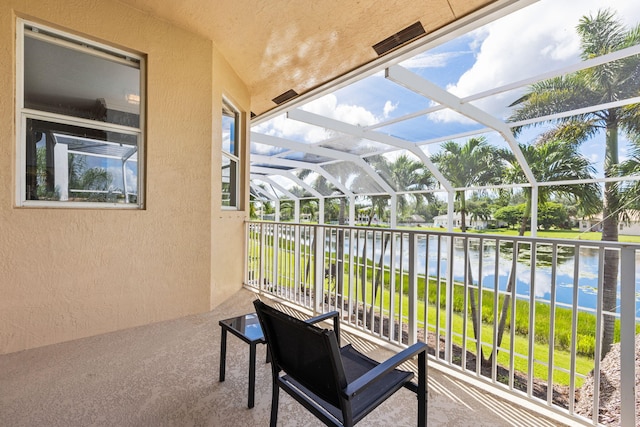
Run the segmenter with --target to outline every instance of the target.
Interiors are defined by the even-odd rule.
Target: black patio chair
[[[353,426],[403,386],[416,393],[418,398],[418,427],[426,426],[427,406],[427,386],[426,343],[417,343],[381,363],[371,359],[357,351],[350,345],[339,348],[339,334],[329,329],[322,329],[309,323],[317,322],[316,318],[305,322],[280,311],[256,299],[254,304],[271,355],[273,382],[270,427],[276,427],[278,411],[279,389],[284,390],[328,426]],[[415,373],[395,369],[402,363],[418,355],[418,385],[411,381]],[[332,317],[337,326],[338,312],[322,315],[321,321]]]

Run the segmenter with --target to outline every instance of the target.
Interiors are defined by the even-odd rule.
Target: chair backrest
[[[341,407],[338,391],[346,387],[346,379],[340,355],[340,351],[334,331],[316,327],[271,307],[256,299],[254,304],[271,354],[274,372],[276,376],[281,370],[315,394],[336,407]]]

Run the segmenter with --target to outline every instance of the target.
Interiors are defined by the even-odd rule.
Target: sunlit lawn
[[[592,240],[597,241],[601,240],[602,234],[601,232],[581,232],[575,229],[569,230],[542,230],[538,231],[536,237],[543,238],[571,239],[574,240]],[[477,234],[488,234],[518,237],[518,229],[496,229],[478,230],[468,229],[467,232]],[[640,243],[640,236],[624,235],[619,236],[619,242]],[[433,227],[398,227],[401,228],[406,228],[424,231],[437,231],[441,232],[445,229]],[[460,232],[460,228],[454,228],[453,232]],[[531,232],[525,232],[525,236],[531,236]]]
[[[570,379],[568,372],[571,366],[571,354],[565,350],[555,349],[553,354],[554,360],[553,384],[569,385]],[[515,371],[526,375],[530,366],[527,359],[529,345],[528,336],[516,334],[513,345]],[[534,377],[546,381],[548,376],[549,345],[545,343],[534,343],[533,354],[534,358],[533,373]],[[508,369],[510,362],[511,336],[508,327],[504,334],[497,360],[498,364]],[[493,343],[493,324],[483,322],[481,336],[485,358],[491,354]],[[452,316],[453,343],[462,347],[463,318],[462,313],[454,312]],[[284,255],[289,251],[279,251],[278,262],[278,271],[287,272],[284,276],[293,276],[294,266],[294,259],[290,254]],[[594,359],[576,354],[575,361],[577,374],[585,375],[594,368]],[[405,323],[408,316],[409,300],[406,294],[399,300],[396,293],[395,304],[395,313],[401,311]],[[436,304],[427,304],[427,318],[428,328],[431,333],[435,332],[436,318]],[[476,345],[473,339],[472,321],[468,317],[467,322],[467,337],[466,351],[476,352]],[[380,306],[381,295],[383,308],[388,311],[390,297],[389,289],[384,289],[378,296],[376,306]],[[271,245],[266,245],[263,249],[263,254],[266,265],[270,270],[273,263],[273,250]],[[418,328],[424,328],[425,301],[418,299]],[[369,277],[366,287],[367,303],[370,304],[372,292],[371,278]],[[440,326],[442,335],[446,319],[445,310],[441,309],[440,314]],[[277,280],[280,286],[293,287],[293,279]],[[362,301],[360,285],[353,285],[359,287],[357,293],[353,290],[357,300]],[[308,283],[315,283],[313,267],[308,278]],[[345,274],[345,295],[349,295],[348,282],[348,276]],[[305,265],[299,265],[301,278],[305,277]],[[582,377],[575,378],[577,388],[582,382]],[[389,278],[385,277],[384,282],[388,284]],[[307,261],[313,265],[313,258]],[[329,282],[325,280],[325,286],[329,286]],[[256,244],[252,239],[252,244]]]
[[[553,354],[554,360],[554,384],[563,385],[570,385],[570,375],[565,371],[570,371],[571,361],[571,356],[569,352],[556,349]],[[527,358],[529,346],[528,337],[515,334],[513,350],[515,355],[514,360],[514,370],[526,375],[528,371],[528,362]],[[548,376],[549,345],[534,343],[534,377],[546,381]],[[509,369],[510,356],[507,350],[511,348],[511,335],[509,329],[506,329],[501,344],[501,350],[498,354],[497,363]],[[484,357],[488,358],[491,353],[494,330],[492,324],[482,323],[481,339],[483,346]],[[454,312],[452,319],[453,343],[462,347],[462,336],[464,321],[463,315]],[[586,375],[594,368],[594,359],[582,356],[576,356],[576,372],[581,375]],[[427,304],[427,322],[431,333],[435,332],[436,318],[436,305]],[[418,328],[424,328],[424,316],[425,302],[418,300]],[[407,296],[402,297],[402,316],[407,322],[409,302]],[[467,338],[466,351],[476,352],[476,345],[473,338]],[[440,310],[440,322],[441,334],[443,334],[446,320],[445,310]],[[471,319],[467,318],[467,337],[474,337]],[[388,290],[383,290],[383,306],[388,305],[390,295]],[[400,311],[400,302],[396,296],[395,311]],[[576,388],[582,384],[583,379],[579,376],[576,380]],[[372,285],[367,284],[367,295],[371,295]],[[379,295],[376,304],[380,304]]]

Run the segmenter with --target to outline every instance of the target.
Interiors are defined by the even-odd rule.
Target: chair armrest
[[[426,343],[418,342],[407,348],[401,352],[388,359],[347,385],[347,386],[342,393],[345,398],[350,399],[357,395],[385,374],[395,369],[401,364],[410,359],[423,352],[425,352],[425,356],[428,347]]]
[[[314,324],[333,318],[333,329],[336,335],[338,345],[340,345],[340,315],[338,311],[331,311],[314,317],[306,320],[305,322],[309,324]]]

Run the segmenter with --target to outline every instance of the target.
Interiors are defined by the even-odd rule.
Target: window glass
[[[26,200],[56,201],[129,203],[137,203],[138,147],[137,136],[113,131],[98,130],[28,118],[26,137],[27,191]]]
[[[239,114],[235,108],[225,101],[223,101],[222,114],[222,206],[228,208],[239,208],[238,202],[239,184],[239,131]]]
[[[138,63],[121,60],[117,57],[112,58],[100,56],[74,48],[57,44],[52,40],[35,38],[42,37],[41,33],[26,33],[24,47],[24,104],[26,108],[133,127],[140,127],[140,72]]]
[[[237,151],[236,134],[238,119],[237,121],[238,113],[225,103],[223,103],[222,118],[222,148],[224,152],[236,156],[238,155]]]
[[[141,182],[142,114],[142,59],[83,39],[76,40],[69,35],[21,21],[24,26],[19,27],[23,50],[18,71],[23,77],[17,98],[21,121],[20,128],[20,196],[17,202],[24,206],[48,204],[54,206],[71,206],[90,203],[99,206],[141,207]]]

